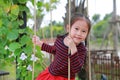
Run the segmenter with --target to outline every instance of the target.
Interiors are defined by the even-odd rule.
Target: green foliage
[[[54,26],[53,27],[53,37],[56,37],[57,35],[61,35],[65,33],[63,27],[61,26],[62,27]]]
[[[4,60],[10,64],[12,63],[17,66],[16,70],[13,70],[17,72],[16,76],[18,76],[15,78],[19,78],[21,80],[30,80],[32,77],[32,71],[31,71],[27,69],[29,65],[32,66],[33,60],[31,60],[32,58],[33,50],[33,46],[31,38],[32,33],[33,35],[33,30],[28,27],[22,29],[19,27],[23,24],[23,20],[18,18],[18,16],[21,16],[23,11],[29,12],[28,9],[25,4],[27,0],[1,0],[0,3],[0,62],[2,58],[3,62]],[[36,71],[35,75],[39,75],[38,74],[42,68],[43,65],[39,64],[43,62],[43,54],[41,52],[40,47],[39,49],[37,45],[36,48],[36,53],[37,61],[35,61],[35,66],[39,67],[41,69]],[[25,59],[21,59],[21,54],[22,54],[24,53],[26,57]],[[39,69],[35,67],[35,71],[37,69]],[[0,69],[2,69],[1,67],[0,65]],[[20,5],[21,3],[23,5]],[[20,4],[18,4],[19,2]],[[1,66],[1,62],[0,64]]]
[[[52,37],[58,37],[56,36],[65,34],[65,29],[64,31],[63,23],[61,22],[51,21],[53,22],[50,24],[48,24],[50,25],[39,29],[38,33],[36,33],[40,36],[41,40],[43,38],[51,38],[51,33],[52,35]],[[52,24],[52,27],[50,27],[51,24]]]
[[[18,16],[19,10],[19,6],[18,5],[14,5],[12,6],[11,7],[11,14]]]
[[[10,42],[9,49],[12,53],[13,52],[17,49],[21,47],[21,45],[19,43],[15,42],[11,43]]]
[[[112,14],[111,12],[110,14],[106,14],[103,19],[98,21],[99,22],[94,23],[92,29],[92,36],[91,41],[92,43],[90,44],[94,44],[98,46],[102,46],[103,44],[103,40],[104,42],[104,47],[112,47],[113,43],[113,41],[112,34],[113,36],[112,31],[107,31],[111,29],[108,28],[111,28],[111,25],[109,21],[111,20]],[[98,49],[100,48],[96,47],[94,48],[98,48]]]
[[[99,14],[95,14],[92,18],[93,22],[95,23],[99,21],[100,19],[100,15]]]
[[[19,35],[18,30],[14,29],[15,30],[10,30],[7,34],[7,39],[11,41],[14,40],[16,40],[17,39]]]
[[[106,14],[103,20],[109,20],[111,18],[112,14],[111,12],[110,14]]]
[[[25,4],[28,0],[19,0],[17,1],[21,4]]]
[[[50,11],[51,10],[56,9],[56,4],[60,1],[58,0],[50,0],[50,2],[47,2],[43,5],[46,7],[46,11]]]
[[[39,33],[37,34],[41,37],[39,38],[44,38],[45,37],[46,38],[51,38],[51,31],[52,31],[53,37],[58,37],[56,36],[61,35],[65,33],[65,32],[62,26],[52,26],[52,28],[50,27],[46,27],[42,28],[38,31]],[[51,29],[52,29],[53,30],[51,30]],[[43,37],[43,36],[44,36],[44,37]]]
[[[33,4],[34,0],[1,0],[0,3],[0,61],[2,60],[2,63],[0,62],[0,69],[4,69],[3,67],[5,63],[6,62],[10,64],[12,63],[15,67],[13,67],[17,69],[10,71],[10,75],[12,71],[14,71],[14,73],[16,73],[17,74],[11,77],[15,77],[16,79],[25,80],[31,80],[32,78],[32,71],[30,70],[28,70],[28,66],[30,66],[32,67],[33,60],[32,57],[34,56],[33,53],[33,46],[31,38],[33,34],[33,30],[28,27],[27,27],[23,29],[19,28],[24,24],[24,21],[19,17],[23,17],[23,12],[24,10],[27,14],[27,16],[31,17],[30,14],[29,10],[26,6],[26,2],[28,1],[32,1]],[[41,48],[40,50],[39,46],[34,46],[36,47],[35,56],[38,59],[35,62],[35,69],[34,67],[35,73],[35,77],[43,70],[45,65],[43,65],[43,56],[44,56],[41,52]],[[55,4],[59,1],[57,0],[52,0],[51,3],[52,3],[50,6],[50,3],[44,3],[41,1],[40,1],[36,4],[38,7],[37,15],[40,14],[40,17],[44,15],[42,11],[46,9],[46,11],[52,9],[52,10],[56,8],[56,6]],[[56,26],[52,28],[54,29],[52,30],[56,30],[56,32],[54,32],[54,36],[56,36],[57,30],[59,34],[63,33],[62,27],[57,27],[57,29]],[[50,28],[46,28],[46,33],[48,30],[48,33],[46,35],[50,34]],[[21,56],[24,55],[24,58]],[[14,80],[13,78],[10,80]],[[6,64],[5,66],[7,67]],[[50,35],[49,36],[50,38]]]
[[[96,38],[102,38],[105,33],[105,32],[107,28],[108,26],[109,28],[108,23],[108,21],[102,20],[103,21],[99,21],[96,25],[93,26],[93,34],[94,34]]]

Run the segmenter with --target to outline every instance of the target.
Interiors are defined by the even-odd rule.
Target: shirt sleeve
[[[76,73],[76,72],[80,70],[84,63],[86,55],[86,49],[80,49],[82,50],[78,50],[78,52],[74,53],[74,54],[69,56],[70,58],[71,68],[72,72]]]
[[[53,45],[49,45],[45,43],[44,42],[41,48],[41,50],[45,51],[52,54],[55,54],[56,50],[55,46]]]

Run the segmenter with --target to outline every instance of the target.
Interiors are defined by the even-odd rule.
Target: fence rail
[[[114,54],[115,50],[98,50],[94,51],[91,51],[91,57],[92,71],[92,77],[93,79],[91,80],[100,80],[101,77],[103,77],[103,75],[106,76],[107,79],[105,80],[120,80],[120,58],[118,56],[114,56]]]

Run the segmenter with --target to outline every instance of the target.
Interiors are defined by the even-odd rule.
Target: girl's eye
[[[74,28],[77,30],[78,30],[78,28]]]
[[[85,33],[87,32],[85,31],[81,31]]]

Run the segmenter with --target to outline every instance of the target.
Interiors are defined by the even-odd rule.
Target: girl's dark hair
[[[85,20],[87,24],[89,29],[88,30],[88,34],[89,34],[91,28],[91,24],[90,19],[86,16],[80,13],[75,13],[71,16],[70,25],[71,26],[78,20]],[[63,35],[59,35],[56,37],[64,37],[68,35],[68,33],[67,33]],[[85,42],[85,45],[87,45],[87,39],[88,35],[87,35]]]
[[[71,26],[78,20],[85,20],[89,28],[88,31],[89,34],[91,28],[91,24],[90,19],[86,16],[80,13],[74,13],[71,17],[70,26]]]

